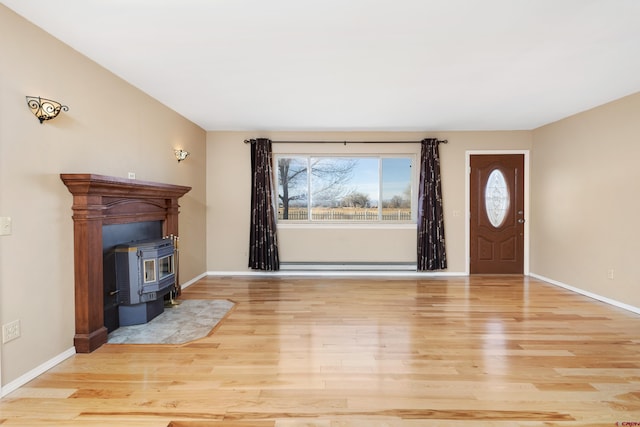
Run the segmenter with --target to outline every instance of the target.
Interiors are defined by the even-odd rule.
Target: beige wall
[[[206,132],[1,6],[0,28],[11,37],[0,37],[0,215],[13,217],[13,235],[0,237],[0,324],[19,319],[23,337],[1,346],[2,384],[6,384],[72,347],[74,330],[71,197],[59,178],[60,173],[86,172],[123,177],[134,171],[139,179],[192,186],[193,190],[181,199],[181,278],[188,281],[205,271],[247,271],[250,171],[249,146],[243,143],[245,138],[266,137],[276,140],[419,140],[427,136],[450,140],[441,149],[445,216],[449,273],[466,271],[465,226],[465,153],[469,150],[531,150],[531,272],[636,306],[640,306],[638,229],[634,221],[639,210],[640,177],[637,169],[640,95],[631,96],[533,131],[493,132]],[[333,261],[355,256],[357,261],[414,261],[415,233],[414,229],[356,230],[347,232],[342,229],[283,229],[280,236],[283,261]],[[26,107],[25,95],[51,97],[69,105],[70,110],[51,122],[40,125]],[[178,165],[172,151],[179,146],[193,153],[188,160]],[[398,145],[376,145],[376,150],[397,150]],[[363,150],[356,145],[336,146],[341,150]],[[614,280],[606,279],[608,269],[614,269]]]
[[[637,223],[640,210],[640,169],[637,162],[640,157],[640,94],[635,94],[543,127],[533,131],[531,200],[532,208],[530,219],[531,235],[531,272],[595,294],[640,308],[640,228]],[[607,277],[610,269],[614,270],[613,280]]]
[[[262,137],[284,141],[298,140],[363,141],[418,141],[425,137],[448,139],[449,143],[440,147],[448,263],[448,272],[461,273],[466,272],[465,221],[466,151],[471,150],[528,150],[531,146],[531,131],[513,131],[509,132],[270,132],[207,132],[207,198],[209,205],[207,216],[207,266],[210,271],[247,271],[247,255],[249,234],[250,180],[250,146],[243,143],[244,139]],[[414,226],[410,228],[388,229],[360,228],[354,230],[336,227],[326,227],[315,229],[295,227],[289,228],[282,227],[278,230],[279,248],[282,261],[321,262],[351,261],[366,262],[415,262],[416,232]],[[405,152],[419,150],[419,144],[383,144],[367,145],[361,144],[313,145],[307,144],[296,147],[291,144],[275,144],[274,151],[307,151],[322,150],[341,154],[377,150],[384,152]]]
[[[59,178],[59,173],[93,173],[127,178],[127,172],[135,172],[138,179],[191,186],[193,190],[181,199],[180,231],[182,248],[181,278],[188,281],[205,271],[205,199],[206,134],[203,130],[0,5],[0,27],[4,36],[0,39],[0,215],[13,218],[13,234],[0,237],[0,324],[20,319],[22,337],[2,345],[2,384],[6,384],[71,348],[74,334],[74,303],[72,197]],[[61,101],[71,109],[54,120],[40,125],[26,105],[25,95],[41,96]],[[173,153],[174,147],[182,147],[193,153],[186,161],[178,164]]]

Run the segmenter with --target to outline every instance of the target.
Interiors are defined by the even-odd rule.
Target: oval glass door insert
[[[509,190],[503,173],[500,170],[494,169],[489,176],[485,190],[485,204],[487,215],[491,224],[496,228],[502,225],[506,217],[509,207]]]

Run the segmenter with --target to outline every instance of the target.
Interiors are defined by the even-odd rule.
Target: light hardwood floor
[[[0,401],[0,425],[9,426],[68,425],[72,426],[287,427],[544,426],[591,426],[640,425],[640,316],[523,276],[474,276],[470,277],[421,279],[249,278],[206,278],[184,290],[183,299],[231,299],[237,306],[209,337],[184,345],[106,345],[91,354],[76,355]]]

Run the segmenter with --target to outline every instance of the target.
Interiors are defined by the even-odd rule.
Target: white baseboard
[[[443,272],[439,271],[433,272],[401,271],[338,271],[316,270],[290,270],[284,271],[280,270],[275,272],[267,271],[211,271],[207,272],[207,276],[230,276],[245,277],[249,276],[262,277],[268,276],[269,277],[397,277],[420,278],[450,276],[469,276],[464,272]]]
[[[620,308],[633,312],[640,315],[640,308],[632,306],[622,302],[615,300],[569,285],[534,273],[528,274],[532,277],[540,280],[563,288],[577,293],[614,306]]]
[[[4,397],[22,386],[70,357],[76,354],[75,346],[64,352],[42,364],[2,387],[2,393],[0,397]]]
[[[181,284],[181,289],[184,289],[190,286],[195,283],[199,280],[207,276],[209,274],[205,272],[186,282]]]

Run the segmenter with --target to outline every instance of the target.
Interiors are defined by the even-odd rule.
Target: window
[[[496,169],[491,172],[487,181],[485,192],[485,205],[488,217],[491,223],[495,228],[499,228],[505,221],[509,206],[509,190],[503,173],[500,170]]]
[[[164,257],[159,258],[159,278],[161,279],[172,274],[173,274],[174,270],[173,255],[169,255]]]
[[[379,156],[324,156],[302,155],[278,155],[276,159],[276,180],[278,184],[277,204],[279,221],[328,222],[409,222],[415,221],[413,206],[413,156]]]
[[[156,260],[154,259],[145,259],[143,263],[144,269],[144,283],[148,283],[155,282],[156,280],[156,270],[155,268],[156,264]]]

